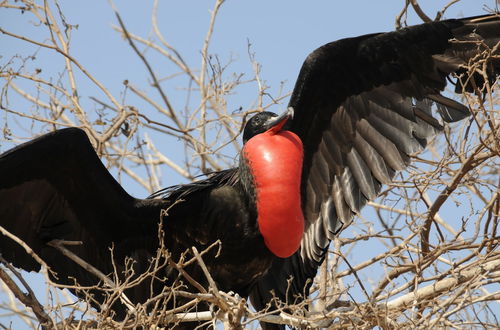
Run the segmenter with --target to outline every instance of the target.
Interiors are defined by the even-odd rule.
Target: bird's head
[[[259,113],[255,115],[246,123],[243,134],[243,143],[245,144],[248,140],[257,135],[268,131],[279,132],[283,127],[289,119],[293,118],[293,108],[289,107],[283,114],[279,115],[272,112],[265,111]]]

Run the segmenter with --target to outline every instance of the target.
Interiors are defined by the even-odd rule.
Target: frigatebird
[[[257,308],[263,308],[273,295],[282,299],[293,298],[307,290],[334,236],[349,224],[366,202],[375,198],[383,185],[390,183],[396,172],[404,169],[410,162],[410,156],[424,148],[428,139],[443,129],[443,122],[455,122],[470,115],[467,107],[441,94],[451,73],[462,73],[469,60],[496,45],[500,37],[500,19],[497,14],[478,17],[431,22],[386,33],[379,33],[344,39],[323,45],[308,56],[301,69],[286,112],[281,117],[267,111],[257,114],[246,123],[243,136],[244,144],[237,167],[214,173],[197,182],[167,188],[146,199],[138,199],[128,195],[102,164],[85,132],[78,128],[58,130],[16,147],[0,155],[0,225],[24,241],[57,273],[56,282],[73,285],[72,277],[84,286],[94,285],[98,280],[95,276],[71,261],[46,243],[53,239],[83,241],[83,245],[71,247],[73,252],[104,273],[113,272],[109,249],[112,245],[118,268],[126,256],[134,259],[139,270],[145,269],[158,244],[158,223],[162,220],[165,234],[164,243],[175,261],[193,245],[200,251],[220,239],[221,249],[218,255],[207,256],[206,263],[219,289],[250,297]],[[0,235],[1,255],[16,266],[29,271],[39,271],[40,265],[15,242]],[[126,293],[133,302],[141,302],[160,287],[146,284]],[[457,91],[481,86],[481,76],[473,76],[472,81],[457,79]],[[499,59],[488,62],[489,79],[495,80],[500,70]],[[207,281],[198,267],[193,266],[186,271],[203,286]],[[167,265],[164,276],[169,279],[176,277],[176,271]],[[435,107],[442,121],[433,117]],[[169,210],[164,217],[159,217],[163,210]]]

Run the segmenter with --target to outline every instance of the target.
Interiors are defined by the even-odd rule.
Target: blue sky
[[[303,60],[311,51],[325,43],[341,38],[376,32],[394,30],[394,19],[403,7],[404,0],[364,1],[359,0],[341,1],[266,1],[262,0],[244,1],[229,1],[222,6],[216,25],[209,53],[218,55],[224,61],[235,58],[228,72],[243,73],[248,77],[252,77],[252,68],[247,52],[248,41],[252,44],[252,50],[262,67],[261,76],[270,87],[271,94],[277,93],[283,81],[285,91],[291,90]],[[123,90],[122,82],[126,79],[147,89],[149,77],[144,66],[128,45],[112,27],[118,24],[110,5],[107,1],[88,0],[84,1],[60,1],[67,21],[78,25],[78,29],[73,30],[71,53],[118,97]],[[181,0],[175,1],[160,1],[158,17],[160,28],[167,39],[181,53],[188,64],[199,68],[201,48],[210,17],[209,12],[213,6],[213,1]],[[123,0],[114,3],[130,31],[145,37],[151,36],[151,1]],[[33,27],[29,15],[16,13],[2,8],[0,12],[0,27],[17,34],[29,35],[33,39],[42,41],[47,36]],[[445,17],[450,18],[485,14],[483,5],[495,7],[495,1],[464,0],[446,11]],[[32,54],[36,48],[26,47],[25,43],[0,34],[0,62],[2,66],[16,54]],[[254,84],[238,90],[238,94],[228,97],[228,108],[246,108],[255,102],[258,87]],[[42,67],[45,74],[49,75],[61,68],[59,55],[41,50],[36,65]],[[450,1],[421,1],[422,9],[433,17],[435,12]],[[167,170],[162,183],[166,186],[178,183],[182,179]],[[139,197],[147,195],[146,191],[133,184],[124,186],[130,193]],[[153,56],[155,67],[166,75],[169,71],[169,64]],[[165,89],[175,97],[179,85],[177,81],[165,83]],[[88,99],[95,91],[90,87],[80,89],[82,99],[91,104]],[[173,140],[166,147],[176,154],[182,152]],[[0,139],[0,153],[13,145]],[[408,24],[420,23],[410,9]],[[272,109],[277,112],[286,107],[286,102]],[[4,117],[0,112],[0,128],[4,125]],[[179,96],[179,106],[185,101]]]

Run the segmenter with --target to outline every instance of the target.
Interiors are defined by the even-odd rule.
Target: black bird
[[[23,240],[57,272],[59,283],[74,284],[69,277],[75,277],[81,285],[94,285],[98,279],[45,243],[53,238],[82,241],[84,245],[71,247],[76,254],[106,274],[112,271],[108,248],[113,244],[118,266],[126,255],[136,260],[138,269],[145,269],[148,258],[155,253],[161,210],[168,209],[168,215],[163,218],[166,245],[175,261],[187,249],[194,246],[201,250],[218,240],[222,241],[220,256],[207,255],[206,263],[220,290],[235,291],[243,297],[251,296],[253,304],[258,308],[264,307],[271,297],[270,290],[283,299],[287,298],[287,279],[293,276],[288,299],[304,292],[309,279],[314,277],[332,239],[368,201],[375,198],[384,184],[390,183],[396,172],[405,168],[410,163],[410,155],[423,149],[428,139],[443,128],[439,120],[432,117],[431,107],[434,103],[444,122],[458,121],[470,115],[468,108],[440,94],[450,73],[464,72],[462,67],[474,56],[497,43],[500,37],[500,19],[498,14],[423,24],[388,33],[372,34],[329,43],[312,52],[303,64],[286,113],[280,117],[266,111],[256,115],[246,124],[243,137],[245,142],[238,167],[215,173],[198,182],[166,188],[148,199],[136,199],[127,194],[101,163],[84,131],[77,128],[65,129],[47,134],[0,155],[0,225]],[[41,266],[11,239],[0,236],[0,250],[3,257],[18,267],[37,272]],[[126,294],[136,303],[150,296],[150,287],[147,283]],[[194,266],[187,272],[204,286],[207,282],[200,269]],[[492,82],[500,71],[499,60],[487,64]],[[167,267],[164,274],[175,279],[175,271]],[[457,91],[463,89],[458,79]],[[474,81],[480,86],[480,76]]]

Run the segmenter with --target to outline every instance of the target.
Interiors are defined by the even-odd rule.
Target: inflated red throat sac
[[[249,165],[254,181],[256,192],[256,199],[259,229],[264,238],[265,244],[274,255],[284,258],[288,257],[298,250],[304,231],[304,220],[301,207],[300,186],[303,157],[303,146],[299,137],[291,131],[281,130],[283,122],[263,133],[256,135],[247,141],[243,149],[243,154]]]

